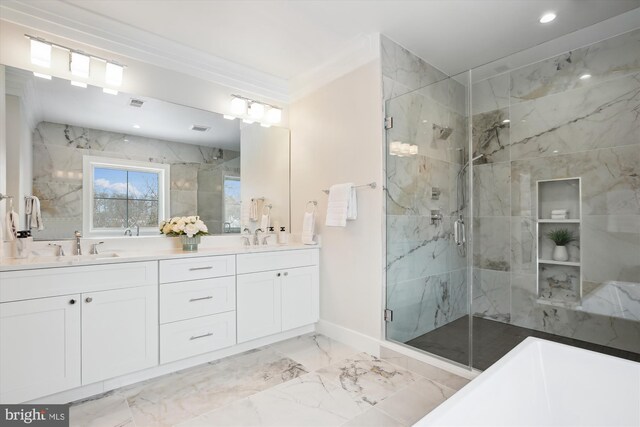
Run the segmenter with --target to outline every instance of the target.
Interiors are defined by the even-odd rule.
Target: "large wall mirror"
[[[226,119],[220,114],[127,93],[108,94],[98,87],[75,86],[69,80],[40,78],[28,71],[6,66],[5,74],[7,122],[7,193],[14,196],[13,208],[20,217],[20,229],[31,228],[35,240],[71,239],[75,230],[82,230],[85,236],[158,235],[158,222],[169,217],[199,215],[208,227],[210,234],[238,233],[246,227],[253,231],[262,224],[263,214],[269,216],[269,224],[289,227],[289,129],[263,126]],[[32,225],[23,205],[29,196],[39,197],[44,230]]]

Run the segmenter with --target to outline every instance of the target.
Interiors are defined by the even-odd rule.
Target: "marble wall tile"
[[[511,271],[522,273],[535,274],[537,265],[536,264],[537,245],[536,236],[536,225],[534,220],[529,217],[511,217],[511,226],[510,230],[511,236]]]
[[[506,272],[473,268],[473,288],[472,311],[474,315],[504,322],[510,322],[510,273]]]
[[[449,243],[449,269],[453,272],[459,270],[466,269],[467,265],[467,256],[470,251],[469,249],[470,235],[469,236],[470,220],[468,217],[463,217],[464,224],[466,228],[467,238],[466,236],[467,242],[463,245],[458,246],[453,237],[453,229]],[[460,218],[456,217],[450,217],[451,228],[454,228],[454,222]]]
[[[437,69],[385,36],[381,36],[381,55],[382,75],[387,77],[405,86],[410,90],[421,88],[447,78],[446,74]]]
[[[511,100],[512,104],[570,90],[583,85],[585,81],[578,78],[587,72],[593,76],[586,81],[591,84],[597,84],[603,81],[612,79],[640,71],[640,56],[631,53],[640,51],[640,29],[639,29],[545,60],[511,71]]]
[[[456,304],[452,304],[450,289],[450,273],[443,274],[425,277],[403,282],[387,282],[387,308],[394,310],[394,321],[387,323],[387,338],[397,341],[405,342],[424,334],[455,319],[454,314],[459,314],[459,296]]]
[[[473,156],[483,155],[475,162],[477,164],[509,161],[511,148],[511,133],[510,129],[511,123],[504,121],[509,119],[509,108],[503,108],[505,109],[495,110],[473,115],[472,124],[472,136]]]
[[[417,190],[417,162],[414,156],[410,157],[387,156],[386,171],[386,186],[385,190],[386,198],[386,211],[387,215],[416,215],[415,202],[415,194]]]
[[[549,156],[559,153],[568,153],[608,147],[640,144],[640,119],[637,112],[640,107],[640,74],[634,74],[626,77],[549,96],[511,106],[511,158],[515,160],[534,157]]]
[[[473,83],[472,88],[472,114],[475,115],[497,110],[501,110],[509,107],[510,76],[508,72],[484,80]]]
[[[198,206],[197,202],[198,198],[198,191],[190,191],[174,190],[170,192],[170,212],[171,216],[188,216],[193,215],[198,212]]]
[[[416,213],[423,216],[430,216],[432,210],[440,211],[444,215],[449,215],[450,198],[452,197],[455,183],[451,183],[449,171],[449,163],[444,161],[419,155],[416,156],[417,166],[415,201]],[[432,193],[434,188],[439,190],[441,195],[436,199],[433,198]]]
[[[601,283],[613,280],[640,283],[640,215],[616,216],[618,215],[598,216],[587,215],[583,218],[581,237],[583,276],[583,280],[592,282]]]
[[[538,276],[539,282],[538,289],[540,298],[561,303],[566,303],[570,306],[575,303],[579,302],[581,294],[580,281],[580,272],[579,268],[571,266],[553,265],[546,264],[539,267],[539,272]]]
[[[469,295],[468,290],[468,282],[467,278],[468,270],[465,268],[457,270],[450,271],[449,292],[449,312],[447,318],[451,321],[458,319],[468,314],[468,299]]]
[[[537,180],[573,177],[582,177],[582,215],[640,215],[640,145],[616,147],[577,153],[541,158],[513,161],[511,165],[511,188],[512,216],[536,216],[535,188]]]
[[[510,236],[505,231],[509,226],[509,217],[482,217],[480,218],[474,218],[473,254],[474,264],[475,267],[487,270],[510,271]]]
[[[510,197],[510,178],[511,168],[508,162],[494,163],[481,164],[473,167],[474,203],[474,217],[499,216],[508,216],[511,214]]]
[[[198,189],[198,164],[172,164],[170,167],[170,189],[175,190],[192,191]]]

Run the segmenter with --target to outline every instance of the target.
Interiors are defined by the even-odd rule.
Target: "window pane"
[[[240,180],[236,177],[225,177],[224,184],[224,191],[225,211],[224,222],[229,223],[231,228],[236,229],[240,229],[240,210],[241,203],[240,192]]]
[[[129,199],[158,200],[159,186],[159,178],[158,173],[146,172],[130,171],[128,175],[129,191]]]
[[[129,218],[128,227],[134,227],[137,225],[141,227],[157,227],[159,223],[158,216],[159,207],[157,201],[133,200],[128,200],[129,210]]]
[[[125,228],[127,213],[127,204],[126,200],[108,199],[96,198],[94,201],[93,224],[93,228]]]
[[[94,198],[126,198],[127,194],[127,171],[118,169],[100,168],[95,168],[94,171],[93,181],[94,191]]]

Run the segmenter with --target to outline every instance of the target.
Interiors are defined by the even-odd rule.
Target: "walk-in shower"
[[[383,83],[386,116],[393,117],[393,126],[386,129],[386,309],[393,311],[393,320],[386,323],[386,339],[472,368],[485,369],[529,335],[539,337],[640,361],[640,303],[631,296],[640,292],[640,122],[640,29],[510,70],[489,65],[450,77],[383,36]],[[566,258],[557,258],[551,237],[556,230],[573,237],[566,245]],[[388,148],[393,141],[417,146],[411,155],[399,156]],[[588,71],[592,78],[580,79]]]

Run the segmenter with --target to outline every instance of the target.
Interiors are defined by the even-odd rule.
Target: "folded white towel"
[[[28,228],[32,229],[34,228],[40,231],[44,230],[44,226],[41,214],[40,202],[37,196],[30,196],[25,199],[25,214],[30,217],[30,223]]]
[[[551,217],[551,219],[557,219],[561,220],[564,219],[568,219],[567,215],[558,215],[552,214]]]
[[[302,234],[301,239],[302,243],[308,245],[314,245],[317,243],[314,241],[315,229],[315,209],[311,212],[305,212],[303,222]]]
[[[551,213],[552,215],[556,214],[560,215],[569,213],[567,209],[558,209],[556,210],[552,210]]]
[[[353,183],[346,183],[331,186],[329,196],[326,219],[326,226],[334,226],[345,227],[347,219],[352,220],[357,219],[357,204],[355,196],[355,189]]]
[[[7,240],[13,240],[17,238],[17,233],[19,226],[18,214],[11,208],[7,213],[6,218]]]

